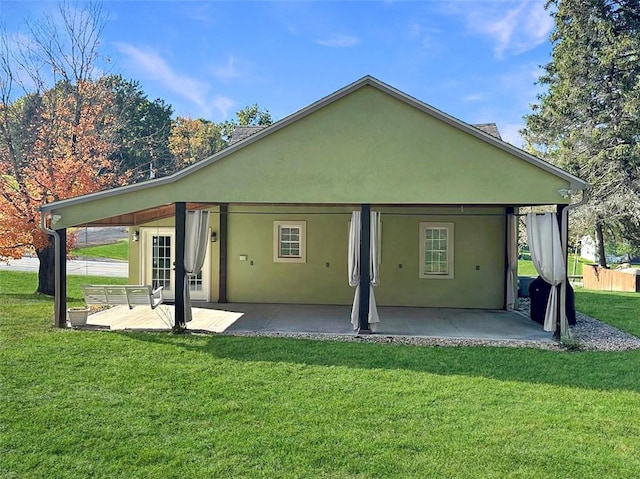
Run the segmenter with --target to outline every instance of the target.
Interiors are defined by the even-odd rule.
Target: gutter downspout
[[[574,209],[587,203],[589,199],[589,192],[588,188],[582,189],[582,199],[575,203],[570,203],[563,209],[561,219],[561,238],[565,262],[566,277],[561,286],[560,295],[560,306],[561,317],[565,319],[561,321],[560,338],[565,334],[568,323],[566,320],[566,298],[568,279],[568,269],[567,265],[568,255],[568,214],[570,209]]]
[[[60,305],[62,299],[60,295],[60,266],[59,262],[60,250],[60,236],[56,231],[46,226],[46,213],[41,210],[41,219],[40,226],[41,230],[54,237],[55,256],[54,267],[55,292],[54,301],[54,309],[56,313],[55,326],[62,328],[66,326],[66,318],[59,318]]]

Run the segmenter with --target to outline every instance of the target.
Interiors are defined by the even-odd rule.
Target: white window
[[[426,223],[420,223],[420,278],[447,279],[452,279],[454,276],[453,263],[454,253],[454,223]]]
[[[274,221],[274,243],[273,262],[279,262],[302,263],[306,262],[306,221]]]

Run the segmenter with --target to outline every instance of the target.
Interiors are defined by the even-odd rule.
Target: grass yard
[[[105,244],[106,245],[90,246],[73,249],[71,252],[71,256],[78,256],[88,258],[104,258],[128,261],[129,249],[129,245],[128,238],[115,243]]]
[[[586,290],[578,288],[574,290],[577,309],[582,312],[590,316],[597,318],[605,318],[606,322],[620,329],[640,337],[640,293],[611,292]]]
[[[523,259],[518,259],[518,276],[528,276],[537,277],[538,274],[529,255],[527,254],[523,256]],[[568,274],[581,276],[583,273],[583,264],[589,264],[591,263],[583,258],[577,258],[577,262],[575,255],[569,253],[568,262]],[[574,271],[574,265],[575,267],[575,274]]]
[[[422,348],[396,345],[262,338],[55,330],[51,327],[52,299],[30,294],[36,287],[33,273],[0,273],[0,478],[146,477],[321,478],[439,477],[456,478],[636,478],[640,469],[640,353],[572,353],[510,348]],[[603,295],[603,301],[580,292],[577,296],[578,307],[601,308],[602,320],[618,316],[609,307],[613,303],[637,308],[636,297]],[[79,284],[87,277],[70,277],[68,287],[73,302],[80,302]],[[97,284],[114,280],[96,277]]]

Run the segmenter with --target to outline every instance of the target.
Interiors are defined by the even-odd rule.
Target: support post
[[[219,205],[219,274],[219,286],[218,303],[227,303],[227,258],[228,236],[228,204],[224,203]]]
[[[503,288],[504,294],[503,310],[507,310],[508,288],[509,287],[507,279],[509,272],[509,244],[510,237],[509,216],[514,213],[514,207],[507,207],[505,211],[505,257],[504,286]],[[516,276],[514,279],[517,283],[518,280]]]
[[[175,274],[175,318],[174,327],[175,331],[182,331],[185,327],[185,313],[184,309],[185,305],[184,294],[186,279],[184,264],[185,242],[186,220],[186,202],[175,202],[175,231],[176,241]]]
[[[54,272],[55,290],[54,306],[55,310],[55,325],[59,328],[66,328],[67,303],[66,269],[66,229],[55,230],[54,238],[55,244],[55,268]]]
[[[359,287],[360,293],[359,316],[359,327],[358,334],[370,334],[371,332],[368,321],[369,312],[370,290],[370,229],[370,225],[371,217],[369,204],[361,204],[361,211],[360,271],[360,278]]]

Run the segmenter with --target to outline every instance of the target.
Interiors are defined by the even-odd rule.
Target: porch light
[[[573,193],[573,191],[569,189],[559,189],[558,192],[564,199],[569,198]]]
[[[133,231],[131,238],[133,242],[137,242],[139,239],[139,233],[136,229],[135,231]]]
[[[212,231],[211,234],[211,242],[215,243],[217,240],[217,233],[216,231]]]

